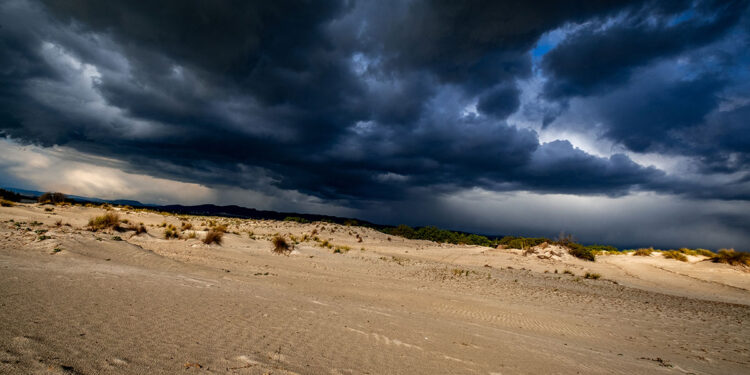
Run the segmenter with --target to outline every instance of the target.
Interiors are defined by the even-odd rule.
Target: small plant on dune
[[[273,253],[280,254],[287,254],[291,251],[291,247],[283,237],[279,235],[277,235],[272,238],[273,249]]]
[[[212,229],[207,232],[203,240],[203,243],[208,244],[216,243],[217,245],[221,245],[222,240],[223,236],[223,232],[217,231]]]
[[[136,232],[134,233],[137,235],[144,233],[147,233],[147,229],[144,224],[142,222],[137,225],[133,225],[130,229]]]
[[[344,253],[350,251],[350,247],[348,246],[336,246],[334,250],[334,253]]]
[[[11,201],[3,199],[0,199],[0,206],[5,207],[13,207],[16,205]]]
[[[112,240],[117,241],[123,241],[123,239],[119,236],[114,236],[113,235]]]
[[[569,254],[583,260],[591,261],[595,261],[595,257],[594,252],[590,249],[583,246],[577,243],[572,242],[567,244]]]
[[[585,272],[584,278],[588,279],[592,279],[596,280],[602,277],[601,276],[601,275],[597,273],[593,273],[587,272],[586,274]]]
[[[695,251],[697,254],[698,255],[707,257],[712,258],[718,254],[706,249],[698,248],[699,249],[695,249]]]
[[[221,225],[217,225],[212,228],[212,230],[223,233],[226,233],[227,231],[228,230],[226,225],[222,224]]]
[[[563,271],[564,274],[574,275],[575,274],[571,271],[566,269],[566,270]]]
[[[166,227],[164,235],[165,239],[168,239],[179,238],[179,232],[175,226],[171,224],[170,224]]]
[[[639,248],[641,249],[637,249],[633,254],[635,256],[650,256],[653,252],[654,251],[653,248]]]
[[[196,238],[197,236],[196,232],[195,231],[191,231],[187,234],[187,238],[192,239]]]
[[[95,217],[89,220],[88,225],[90,230],[95,231],[105,229],[119,229],[120,220],[118,215],[111,212],[109,212],[104,215]]]
[[[48,212],[52,212],[54,211],[54,207],[47,207],[43,209],[45,210],[43,211]]]
[[[733,249],[720,249],[716,255],[711,258],[711,261],[715,263],[724,263],[732,265],[750,266],[750,253],[740,252],[736,251]]]
[[[181,226],[181,230],[183,230],[183,231],[192,229],[193,227],[192,223],[188,222],[183,222]]]
[[[682,253],[678,251],[672,250],[670,251],[666,251],[662,254],[665,259],[674,259],[679,261],[686,262],[688,261],[688,258]]]
[[[453,275],[458,277],[463,276],[469,276],[470,271],[469,270],[459,269],[453,269],[452,272]]]

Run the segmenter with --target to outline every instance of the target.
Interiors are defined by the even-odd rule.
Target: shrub
[[[593,250],[576,243],[569,243],[567,246],[569,250],[569,254],[580,259],[591,261],[595,261],[595,256]]]
[[[223,232],[212,229],[207,232],[205,237],[204,237],[203,241],[205,244],[209,244],[216,243],[217,245],[221,245],[222,240],[223,236]]]
[[[585,272],[584,278],[588,279],[592,279],[596,280],[600,278],[601,276],[600,274],[596,273],[591,273],[587,272],[586,274]]]
[[[732,265],[750,266],[750,253],[738,252],[733,249],[720,249],[716,255],[711,258],[711,261],[715,263],[724,263]]]
[[[90,219],[88,223],[90,230],[95,231],[105,229],[119,229],[119,225],[120,221],[118,215],[114,213],[109,212],[104,215],[95,217]]]
[[[195,231],[191,231],[187,234],[187,238],[192,239],[196,238],[197,236],[196,232]]]
[[[63,203],[67,201],[67,197],[63,193],[55,192],[46,192],[37,198],[39,203],[49,203],[56,204]]]
[[[165,239],[179,238],[179,232],[175,226],[171,224],[170,224],[166,227],[164,235]]]
[[[192,223],[188,222],[183,222],[181,226],[181,228],[183,231],[192,229],[193,227]]]
[[[637,249],[634,253],[635,256],[650,256],[654,250],[652,249],[654,248],[639,248],[641,249]]]
[[[127,228],[128,230],[133,231],[134,231],[136,236],[137,235],[144,233],[147,233],[147,229],[143,223],[142,222],[137,225],[133,224],[132,224]]]
[[[227,226],[222,224],[221,225],[217,225],[212,228],[212,230],[217,232],[226,233],[227,231]]]
[[[541,244],[545,242],[552,242],[546,238],[532,238],[509,236],[504,236],[499,242],[500,245],[504,245],[506,248],[519,249],[524,250]]]
[[[672,250],[670,251],[664,251],[662,254],[664,258],[669,259],[673,259],[678,260],[683,262],[687,262],[688,258],[682,253],[678,251]]]
[[[291,252],[291,250],[290,246],[282,236],[278,235],[277,235],[272,238],[273,249],[272,251],[277,254],[286,254],[290,252]]]
[[[0,206],[5,207],[12,207],[16,205],[12,202],[8,200],[2,199],[0,199]]]

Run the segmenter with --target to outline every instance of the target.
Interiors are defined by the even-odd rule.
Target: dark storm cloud
[[[66,145],[84,152],[126,160],[135,171],[184,181],[259,189],[269,184],[332,200],[375,201],[475,187],[618,196],[639,189],[667,189],[664,172],[635,163],[623,154],[600,158],[576,148],[568,141],[541,143],[535,131],[510,125],[506,119],[521,106],[517,81],[530,78],[533,72],[530,51],[544,33],[570,24],[585,25],[544,58],[542,69],[570,95],[593,92],[602,87],[626,81],[620,78],[635,67],[718,39],[736,21],[737,5],[699,4],[694,11],[711,19],[696,16],[673,25],[667,21],[691,8],[687,2],[557,2],[346,1],[296,2],[291,1],[233,2],[176,1],[155,3],[124,1],[8,1],[1,4],[0,133],[22,142]],[[621,131],[641,119],[614,105],[601,112],[602,118],[626,117],[613,124],[608,136],[640,150],[657,148],[654,144],[638,145],[653,127],[670,136],[673,129],[690,128],[694,118],[707,118],[718,102],[715,95],[726,81],[705,76],[676,87],[640,107],[652,117],[633,132]],[[631,39],[629,47],[654,39],[640,56],[613,52],[618,61],[597,61],[592,51],[598,43]],[[577,48],[595,64],[613,64],[587,75],[575,69]],[[671,93],[685,93],[702,103],[683,112]],[[590,26],[616,22],[604,31],[591,32]],[[743,141],[733,138],[736,148],[744,148]],[[670,108],[671,114],[660,114],[658,108]],[[655,24],[640,17],[653,14]],[[559,96],[558,89],[551,86],[547,92]],[[729,130],[744,126],[737,121]]]
[[[658,59],[667,58],[686,50],[700,46],[715,40],[732,28],[741,18],[747,5],[746,1],[702,1],[693,9],[677,7],[670,9],[671,13],[655,15],[653,9],[641,10],[625,16],[611,25],[607,25],[608,20],[588,24],[565,39],[561,44],[544,56],[541,66],[550,77],[545,86],[545,95],[552,98],[560,98],[591,95],[627,82],[634,69]],[[689,10],[691,14],[677,13]],[[680,17],[688,18],[683,21]]]

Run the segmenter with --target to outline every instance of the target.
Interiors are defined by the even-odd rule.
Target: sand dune
[[[301,223],[190,217],[199,238],[164,240],[162,222],[181,227],[181,218],[146,212],[118,211],[121,218],[146,224],[148,234],[85,231],[88,218],[105,213],[101,208],[57,207],[51,213],[34,204],[0,208],[0,373],[111,373],[360,374],[600,374],[668,373],[737,374],[750,372],[750,273],[740,268],[693,259],[685,263],[659,257],[600,256],[594,264],[573,258],[554,260],[521,255],[521,251],[450,245],[397,238],[365,228],[323,223]],[[301,241],[289,256],[273,255],[269,239],[276,233],[301,239],[307,235],[343,248],[340,255],[312,240]],[[229,226],[222,245],[207,245],[199,241],[210,219]],[[584,272],[600,273],[602,280],[582,279]]]

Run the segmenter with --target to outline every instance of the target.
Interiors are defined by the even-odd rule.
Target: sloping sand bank
[[[173,373],[300,374],[605,374],[665,373],[730,374],[750,373],[750,274],[738,268],[693,259],[689,264],[657,257],[605,256],[592,263],[576,259],[552,260],[520,255],[521,251],[447,245],[400,239],[367,229],[323,223],[310,224],[190,217],[197,239],[165,240],[161,222],[182,226],[180,218],[144,212],[119,212],[121,218],[146,224],[148,234],[85,231],[88,218],[105,212],[100,208],[56,207],[51,213],[34,204],[0,208],[0,373],[106,373],[169,374]],[[301,240],[291,256],[272,255],[270,239],[275,232]],[[223,245],[206,245],[199,241],[211,219],[228,225]],[[584,271],[602,274],[601,280],[582,279]],[[320,245],[327,240],[333,248]]]

